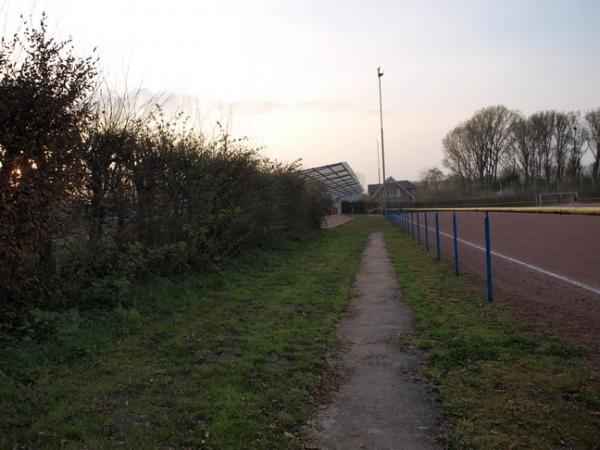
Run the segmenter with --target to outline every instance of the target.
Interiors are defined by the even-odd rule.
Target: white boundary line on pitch
[[[491,254],[495,256],[544,274],[583,289],[591,292],[597,295],[600,295],[600,289],[585,283],[583,283],[560,274],[555,273],[534,265],[497,252],[492,250]],[[473,243],[460,238],[456,239],[462,243],[477,249],[485,253],[485,248]],[[440,231],[440,234],[448,238],[453,239],[453,235]],[[430,227],[427,228],[435,233],[435,229]],[[425,228],[424,224],[419,227]],[[416,227],[416,224],[413,220],[413,223]]]

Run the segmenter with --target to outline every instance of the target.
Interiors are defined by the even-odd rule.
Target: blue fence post
[[[493,300],[492,272],[491,247],[490,225],[488,212],[486,212],[484,222],[485,231],[486,251],[486,260],[487,282],[487,294],[488,302],[492,302]]]
[[[436,239],[436,256],[438,261],[442,260],[441,259],[440,239],[439,226],[439,215],[437,211],[435,214],[435,219]]]
[[[420,213],[417,211],[416,215],[417,219],[417,240],[420,245],[421,242],[420,223]]]
[[[454,210],[453,212],[453,234],[454,248],[455,270],[455,274],[459,276],[460,270],[459,263],[458,246],[457,225],[456,214]]]
[[[414,230],[414,221],[413,212],[411,212],[410,215],[410,220],[411,232],[411,236],[413,240],[415,239]]]
[[[424,216],[425,236],[425,248],[427,252],[429,251],[429,247],[428,228],[428,219],[427,212],[424,212]]]

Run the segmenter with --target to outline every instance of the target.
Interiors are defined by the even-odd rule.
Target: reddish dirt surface
[[[600,290],[600,217],[567,215],[508,213],[490,213],[491,237],[492,250],[502,254],[596,288]],[[495,294],[499,300],[507,302],[515,313],[533,323],[540,329],[559,335],[576,344],[586,346],[590,351],[590,363],[595,369],[600,369],[600,295],[498,257],[492,257],[493,277]],[[459,238],[484,248],[484,214],[475,212],[458,212],[457,219]],[[485,252],[459,242],[460,267],[485,279]],[[452,239],[442,235],[440,245],[443,257],[453,258]],[[452,214],[440,213],[440,230],[452,235]],[[435,233],[430,230],[429,237],[431,252],[435,251]],[[434,213],[428,213],[429,227],[434,228]],[[424,243],[423,213],[421,213],[421,239]]]

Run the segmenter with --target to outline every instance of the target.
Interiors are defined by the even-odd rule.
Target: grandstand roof
[[[306,178],[321,182],[326,186],[327,192],[330,197],[335,200],[354,195],[363,193],[363,188],[353,171],[347,162],[339,162],[337,163],[311,168],[303,170],[302,173]]]

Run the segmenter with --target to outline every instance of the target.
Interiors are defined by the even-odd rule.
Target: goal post
[[[578,203],[578,193],[574,191],[570,192],[550,192],[540,193],[538,196],[538,206],[549,205],[554,205]]]

